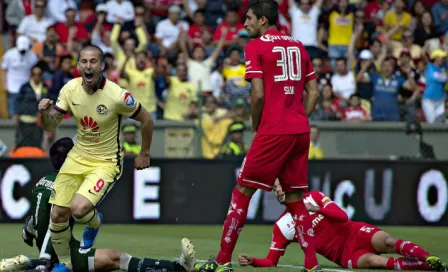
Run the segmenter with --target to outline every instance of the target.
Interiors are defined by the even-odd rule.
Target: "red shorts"
[[[268,191],[272,189],[276,178],[279,178],[283,191],[287,192],[302,191],[307,190],[308,184],[308,155],[310,139],[307,133],[292,135],[257,135],[254,140],[242,164],[238,177],[238,184],[247,187],[260,189]]]
[[[351,240],[345,248],[342,259],[342,266],[345,268],[356,269],[360,257],[366,254],[371,253],[377,253],[372,244],[372,238],[375,233],[382,230],[379,228],[363,222],[353,222],[351,228],[351,232],[350,234]]]

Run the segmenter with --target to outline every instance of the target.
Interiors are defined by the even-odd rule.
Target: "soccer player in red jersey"
[[[305,271],[320,271],[316,255],[311,218],[302,200],[302,196],[307,190],[309,138],[310,129],[308,119],[315,107],[319,96],[315,73],[308,54],[302,43],[278,31],[275,24],[278,20],[278,6],[274,0],[252,0],[246,15],[245,27],[252,39],[245,48],[246,80],[252,83],[251,104],[252,128],[254,136],[253,143],[242,164],[237,183],[232,193],[232,198],[227,217],[225,221],[221,241],[221,248],[215,260],[211,259],[206,263],[199,263],[194,266],[199,271],[233,271],[231,259],[238,237],[244,226],[251,197],[259,189],[268,191],[272,190],[277,176],[286,193],[286,207],[296,222],[296,228],[305,257]],[[304,107],[304,91],[307,91],[306,102]]]
[[[399,239],[392,236],[382,229],[363,222],[356,222],[349,220],[347,214],[328,197],[319,191],[313,191],[304,195],[304,201],[311,216],[314,230],[317,252],[333,262],[345,268],[356,269],[416,270],[426,270],[447,271],[447,263],[429,253],[421,247],[409,241]],[[274,226],[270,250],[266,258],[256,258],[243,254],[239,256],[239,263],[243,266],[251,265],[257,267],[272,267],[276,266],[280,258],[284,253],[286,248],[290,243],[298,241],[291,214],[287,210],[279,217]],[[274,190],[279,201],[285,204],[285,195],[278,181]],[[394,253],[404,256],[399,258],[380,256],[384,253]]]

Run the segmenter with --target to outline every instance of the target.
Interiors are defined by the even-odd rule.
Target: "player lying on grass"
[[[447,271],[447,263],[435,256],[431,256],[427,251],[412,242],[396,238],[379,228],[363,222],[356,222],[349,220],[347,214],[336,204],[320,191],[313,191],[304,195],[304,202],[312,218],[312,223],[314,231],[317,252],[329,260],[345,268],[401,270],[426,270]],[[274,226],[270,250],[266,258],[257,258],[243,254],[238,257],[239,264],[243,266],[251,265],[255,267],[272,267],[277,266],[279,260],[291,242],[298,242],[294,226],[294,221],[289,212],[285,211],[276,222]],[[285,195],[279,183],[275,183],[274,191],[280,203],[285,204]],[[404,256],[399,258],[380,256],[384,253],[394,253]]]
[[[0,272],[43,270],[49,271],[59,262],[52,245],[49,231],[48,229],[50,217],[51,204],[49,202],[51,192],[58,171],[62,165],[73,145],[73,141],[69,138],[62,138],[53,144],[50,150],[50,158],[55,170],[56,171],[44,177],[34,186],[31,201],[31,206],[32,216],[28,217],[23,228],[22,235],[24,242],[32,247],[34,240],[40,253],[39,259],[31,260],[24,256],[19,256],[9,259],[2,260],[0,263]],[[92,248],[87,250],[80,249],[80,243],[72,236],[70,242],[71,261],[75,272],[106,271],[122,270],[132,272],[161,271],[190,271],[194,265],[195,259],[195,253],[194,248],[190,241],[185,237],[182,241],[182,253],[178,262],[146,258],[142,259],[137,258],[117,250]],[[72,228],[74,220],[70,222]]]

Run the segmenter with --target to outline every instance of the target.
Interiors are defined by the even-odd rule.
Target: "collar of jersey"
[[[102,90],[104,88],[106,81],[106,79],[101,73],[100,77],[99,82],[98,80],[97,86],[94,92],[94,93],[99,90]]]

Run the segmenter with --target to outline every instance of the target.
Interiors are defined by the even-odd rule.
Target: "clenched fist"
[[[41,113],[45,113],[51,110],[54,103],[52,100],[45,98],[39,102],[38,109],[38,111]]]

